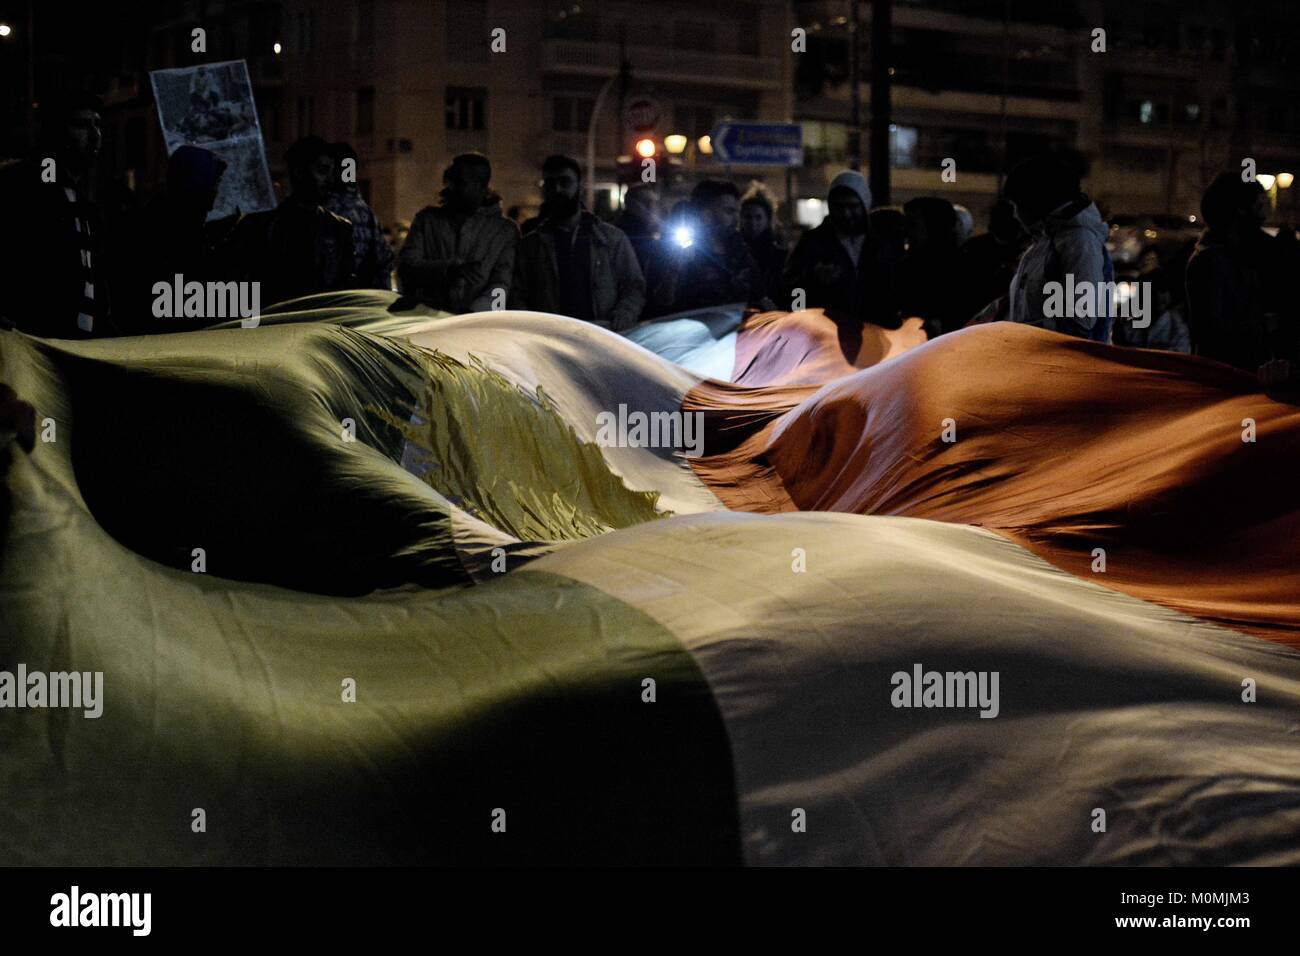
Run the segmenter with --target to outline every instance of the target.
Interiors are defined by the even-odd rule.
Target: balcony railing
[[[661,47],[632,46],[627,48],[627,57],[637,77],[650,81],[673,81],[747,88],[780,88],[783,84],[778,58],[679,50]],[[612,77],[619,70],[620,56],[618,46],[571,40],[549,40],[544,43],[543,68],[548,72]]]

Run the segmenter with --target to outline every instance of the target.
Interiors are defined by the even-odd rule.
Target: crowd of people
[[[1020,322],[1099,342],[1194,352],[1254,373],[1267,386],[1300,379],[1300,255],[1293,231],[1265,232],[1268,198],[1258,183],[1224,172],[1203,193],[1203,235],[1164,261],[1152,255],[1137,280],[1150,288],[1148,321],[1130,321],[1108,292],[1093,309],[1052,309],[1047,302],[1067,277],[1074,287],[1116,288],[1106,222],[1070,164],[1051,155],[1031,159],[1010,170],[983,234],[973,236],[971,212],[940,197],[916,197],[897,207],[875,207],[866,178],[851,169],[834,177],[825,196],[826,219],[791,242],[780,231],[777,201],[757,182],[744,192],[729,180],[705,179],[664,215],[654,186],[631,187],[617,222],[606,222],[584,207],[584,169],[570,156],[550,156],[542,164],[538,216],[519,224],[504,212],[486,156],[457,155],[444,172],[439,202],[417,213],[397,252],[355,183],[357,156],[349,145],[306,136],[287,151],[288,196],[273,210],[209,222],[226,165],[215,153],[188,145],[169,158],[164,191],[123,221],[108,224],[86,190],[100,148],[99,102],[74,92],[42,109],[42,148],[35,157],[0,169],[0,195],[10,213],[0,234],[0,254],[16,278],[0,286],[0,319],[32,334],[62,338],[175,331],[207,325],[214,316],[156,316],[153,288],[158,281],[258,282],[264,304],[349,287],[386,289],[452,314],[507,308],[557,313],[618,331],[662,316],[738,303],[761,310],[822,309],[837,322],[897,326],[908,316],[922,319],[931,338],[990,320]]]

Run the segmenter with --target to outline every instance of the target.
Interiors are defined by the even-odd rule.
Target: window
[[[1164,169],[1169,158],[1165,150],[1156,148],[1138,147],[1115,144],[1107,144],[1104,148],[1105,161],[1119,170],[1138,172],[1152,172]]]
[[[599,40],[600,26],[590,3],[585,4],[574,0],[552,0],[547,15],[546,35],[550,38],[592,41]],[[617,35],[617,29],[612,35]]]
[[[374,121],[375,91],[373,87],[367,87],[356,90],[356,135],[368,135],[373,133]]]
[[[890,124],[890,165],[899,168],[914,168],[917,164],[918,129],[914,127],[901,126]]]
[[[487,95],[486,89],[478,88],[447,87],[445,98],[445,124],[447,130],[471,131],[480,131],[485,129],[485,103]]]
[[[586,132],[589,126],[594,108],[594,98],[589,96],[559,95],[552,99],[552,130],[558,132]]]
[[[710,52],[714,52],[716,48],[716,37],[713,23],[702,21],[680,20],[675,23],[675,45],[677,49]]]

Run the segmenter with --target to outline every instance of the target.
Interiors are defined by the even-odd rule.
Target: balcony
[[[626,52],[637,80],[760,90],[778,90],[784,86],[779,58],[676,50],[660,47],[630,46]],[[617,73],[620,67],[618,46],[573,40],[546,40],[543,47],[543,69],[546,73],[576,76],[609,77]]]

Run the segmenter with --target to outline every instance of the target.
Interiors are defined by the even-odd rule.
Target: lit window
[[[892,166],[899,168],[914,168],[917,164],[918,130],[914,127],[891,125],[890,134],[890,161]]]

